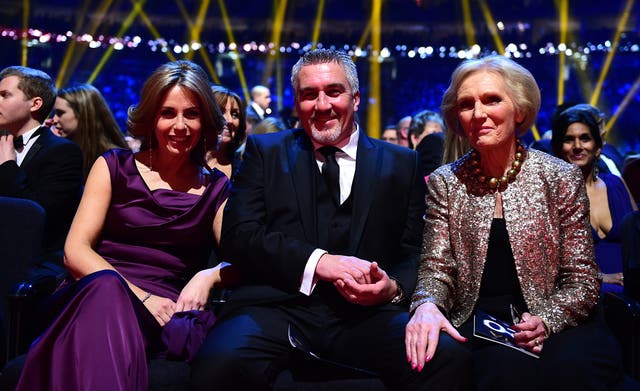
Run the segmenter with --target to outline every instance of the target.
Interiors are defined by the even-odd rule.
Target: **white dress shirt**
[[[250,104],[256,112],[260,118],[260,119],[264,119],[265,113],[265,111],[258,103],[251,101]]]
[[[22,135],[24,146],[21,151],[16,151],[16,161],[18,166],[20,166],[31,147],[40,136],[40,134],[36,135],[37,136],[32,137],[33,133],[42,125],[38,125],[38,126],[26,132]]]

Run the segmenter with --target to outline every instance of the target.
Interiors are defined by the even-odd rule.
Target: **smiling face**
[[[67,100],[57,96],[54,107],[53,125],[60,136],[64,137],[68,137],[72,139],[78,128],[78,119],[74,111]]]
[[[220,109],[226,122],[220,137],[219,140],[220,143],[227,143],[231,141],[240,125],[240,112],[239,105],[235,98],[229,96],[226,101],[224,105],[220,107]]]
[[[198,142],[201,134],[201,111],[197,100],[189,91],[179,86],[175,86],[168,91],[158,114],[157,119],[155,132],[160,153],[167,152],[172,155],[183,155],[191,151]]]
[[[584,171],[590,171],[594,163],[598,157],[601,151],[591,134],[588,126],[579,122],[574,122],[568,127],[563,139],[562,150],[564,160],[577,165]]]
[[[459,122],[472,147],[481,151],[514,143],[516,124],[522,122],[524,116],[518,112],[513,101],[508,94],[502,77],[495,73],[484,71],[478,71],[467,77],[461,84],[458,90],[456,104]]]
[[[299,115],[301,124],[310,138],[320,145],[336,145],[348,138],[354,129],[354,114],[358,109],[360,98],[359,92],[353,93],[350,88],[343,69],[339,64],[332,62],[303,66],[298,73],[298,89],[296,93],[296,110]]]

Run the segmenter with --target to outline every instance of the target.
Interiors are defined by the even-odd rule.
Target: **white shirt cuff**
[[[305,295],[310,296],[314,289],[317,281],[315,277],[315,270],[321,256],[327,253],[327,251],[320,249],[315,249],[310,256],[305,267],[300,287],[299,292]]]

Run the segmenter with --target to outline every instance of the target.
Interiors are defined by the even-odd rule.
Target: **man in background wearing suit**
[[[251,90],[251,100],[246,109],[247,113],[247,120],[254,120],[256,124],[267,116],[271,113],[271,109],[269,108],[271,101],[271,97],[270,90],[266,86],[260,85],[255,85]]]
[[[62,253],[65,239],[80,199],[82,188],[82,158],[80,149],[76,144],[66,139],[55,136],[48,128],[42,125],[53,107],[56,97],[55,85],[49,75],[39,70],[18,66],[4,68],[0,73],[0,128],[4,131],[0,138],[0,196],[30,199],[40,204],[46,210],[45,230],[43,238],[43,262],[39,266],[48,274],[56,275],[63,272],[62,261]]]
[[[414,151],[368,137],[354,119],[361,99],[355,65],[348,55],[334,50],[319,49],[306,53],[294,66],[291,78],[297,111],[303,128],[248,138],[242,167],[234,181],[224,216],[221,246],[223,259],[239,267],[247,283],[234,289],[230,301],[222,308],[218,322],[205,341],[192,367],[192,379],[197,389],[264,389],[273,383],[279,372],[291,366],[287,359],[293,350],[288,339],[288,328],[293,325],[315,353],[324,358],[377,373],[390,389],[455,389],[460,359],[466,354],[454,344],[441,341],[443,347],[421,372],[408,366],[404,342],[404,329],[408,320],[407,301],[415,287],[423,226],[425,184]]]

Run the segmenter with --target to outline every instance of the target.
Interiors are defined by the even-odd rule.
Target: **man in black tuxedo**
[[[232,192],[225,210],[221,245],[222,258],[238,266],[247,283],[234,289],[230,301],[222,308],[219,321],[205,341],[192,366],[192,379],[197,389],[263,389],[271,385],[279,372],[291,365],[287,360],[292,350],[286,333],[292,324],[310,344],[311,349],[324,358],[377,373],[391,389],[455,389],[458,357],[455,344],[444,343],[441,352],[420,372],[409,367],[404,344],[404,329],[408,320],[407,301],[415,286],[423,226],[425,183],[414,151],[367,137],[354,120],[360,99],[356,67],[348,55],[332,50],[319,49],[307,53],[294,65],[291,79],[298,113],[303,128],[249,137],[242,166],[232,185]]]
[[[43,261],[48,261],[39,265],[53,274],[62,272],[62,253],[65,239],[80,199],[82,188],[82,158],[80,149],[75,143],[56,136],[46,127],[42,125],[53,107],[56,97],[55,85],[49,75],[39,70],[18,66],[4,68],[0,73],[0,128],[4,131],[0,138],[0,196],[30,199],[40,204],[46,211],[45,229],[43,240]]]

